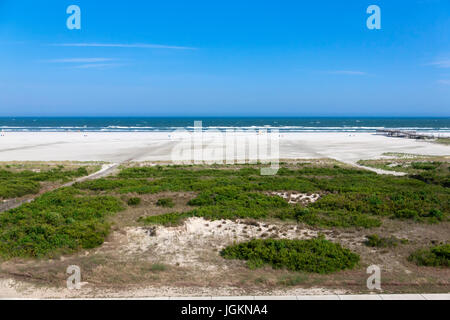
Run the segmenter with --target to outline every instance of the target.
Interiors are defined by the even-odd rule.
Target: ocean
[[[393,128],[421,132],[450,133],[450,117],[442,118],[402,118],[374,117],[370,118],[360,117],[261,117],[138,117],[0,117],[0,131],[9,132],[13,131],[34,132],[67,132],[71,131],[94,132],[168,132],[181,128],[188,130],[194,130],[194,121],[202,121],[203,130],[211,129],[222,130],[237,128],[245,130],[249,129],[276,128],[281,132],[374,132],[378,129],[387,128]]]

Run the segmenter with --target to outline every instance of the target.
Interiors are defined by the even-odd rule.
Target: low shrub
[[[366,214],[362,214],[358,212],[347,212],[343,210],[323,210],[312,208],[303,208],[300,206],[294,207],[294,215],[296,220],[312,226],[325,227],[347,227],[356,226],[366,228],[378,227],[381,226],[381,221],[379,218]]]
[[[372,247],[379,247],[383,248],[394,247],[401,243],[403,244],[408,242],[408,240],[406,239],[399,239],[394,236],[392,236],[388,238],[381,237],[376,234],[374,234],[366,236],[367,240],[363,243],[367,246]]]
[[[18,171],[0,170],[0,198],[6,199],[24,196],[25,195],[38,193],[41,187],[40,182],[47,181],[58,181],[67,182],[74,178],[88,175],[87,169],[83,166],[73,170],[63,170],[64,167],[59,166],[58,168],[36,172],[28,170]],[[8,169],[10,166],[6,166]]]
[[[422,170],[433,170],[440,166],[441,164],[441,162],[413,162],[412,161],[411,166],[413,169]]]
[[[450,265],[450,244],[445,244],[441,245],[435,246],[427,249],[420,249],[412,253],[408,258],[408,260],[420,266],[449,267]]]
[[[119,200],[111,196],[88,196],[73,188],[69,187],[46,193],[30,203],[26,203],[17,208],[0,213],[0,256],[4,258],[21,257],[35,257],[52,256],[59,253],[69,253],[82,248],[88,249],[101,245],[109,232],[110,226],[105,217],[124,209]]]
[[[167,268],[167,266],[163,264],[159,263],[156,263],[151,265],[150,270],[153,272],[158,272],[165,271]]]
[[[278,282],[280,285],[289,286],[293,286],[301,284],[307,281],[308,279],[307,275],[301,274],[298,274],[294,275],[287,275],[280,278]]]
[[[276,176],[260,176],[257,167],[236,168],[232,166],[219,166],[212,168],[193,166],[164,166],[129,168],[123,169],[117,177],[84,182],[76,185],[77,188],[127,194],[134,193],[140,194],[157,193],[166,191],[177,192],[195,191],[198,195],[187,203],[195,208],[187,213],[180,214],[170,213],[168,217],[149,217],[142,220],[150,223],[154,221],[176,223],[189,216],[204,217],[208,219],[265,218],[276,218],[301,222],[309,225],[321,227],[348,227],[357,226],[367,228],[380,226],[383,217],[431,222],[448,221],[450,209],[449,194],[444,183],[449,171],[442,165],[432,170],[420,170],[435,177],[444,167],[446,175],[438,175],[444,179],[442,184],[426,183],[410,176],[400,177],[381,175],[368,171],[329,166],[323,167],[280,168]],[[306,206],[290,204],[280,197],[266,195],[265,191],[289,191],[321,193],[322,197],[315,202]]]
[[[229,246],[224,249],[220,252],[221,256],[227,259],[236,259],[247,260],[247,265],[251,268],[257,268],[265,265],[269,265],[276,269],[284,268],[295,271],[302,271],[319,273],[323,274],[330,273],[345,269],[352,269],[359,262],[360,256],[337,244],[327,240],[323,237],[313,239],[305,240],[290,240],[284,239],[280,240],[270,239],[261,240],[257,239]]]
[[[183,219],[193,215],[191,215],[182,213],[178,213],[174,212],[173,213],[169,213],[160,215],[148,216],[144,217],[140,217],[138,221],[143,223],[146,224],[158,224],[166,226],[172,226],[179,225]]]
[[[145,217],[139,220],[147,224],[178,225],[187,217],[201,217],[212,220],[227,219],[231,220],[244,218],[261,219],[272,217],[284,220],[291,220],[304,223],[312,226],[323,227],[346,227],[357,226],[365,228],[378,227],[381,225],[381,221],[376,217],[358,213],[348,213],[344,211],[323,211],[312,209],[304,208],[300,206],[275,208],[265,208],[263,205],[259,206],[256,204],[252,205],[248,201],[245,206],[238,202],[236,203],[231,202],[226,205],[212,205],[200,207],[190,211],[182,213],[176,213],[176,212],[159,215]]]
[[[172,198],[161,198],[157,200],[156,205],[158,206],[172,208],[175,206],[175,203],[174,203]]]
[[[30,194],[35,194],[39,192],[40,188],[40,183],[35,181],[27,180],[22,180],[12,179],[14,180],[1,181],[0,188],[0,198],[8,199],[11,198],[19,197]]]
[[[130,206],[136,206],[140,204],[141,202],[141,198],[137,197],[132,197],[128,199],[127,204]]]

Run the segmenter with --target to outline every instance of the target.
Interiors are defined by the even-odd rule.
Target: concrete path
[[[408,173],[396,171],[382,170],[384,169],[375,168],[367,166],[360,165],[357,163],[353,161],[347,161],[342,159],[338,159],[334,158],[336,160],[340,162],[345,163],[357,168],[362,169],[363,169],[375,172],[378,174],[390,175],[399,176],[404,176]]]
[[[290,296],[230,296],[214,297],[210,296],[184,297],[157,297],[139,298],[139,300],[295,300],[299,301],[314,300],[450,300],[450,293],[446,294],[373,294],[351,295],[343,295],[339,294],[333,295],[312,295]]]
[[[74,180],[62,185],[46,191],[44,192],[49,192],[63,187],[67,187],[72,185],[77,182],[80,182],[88,180],[100,178],[111,174],[113,170],[119,166],[119,163],[114,163],[108,164],[103,165],[101,169],[87,176],[84,176]],[[33,201],[37,197],[42,194],[35,194],[22,199],[12,199],[3,201],[0,205],[0,212],[16,208],[20,206],[25,203],[29,203]]]
[[[82,182],[88,180],[96,179],[109,175],[113,170],[119,166],[119,163],[113,163],[111,164],[107,164],[103,165],[101,169],[87,176],[84,176],[77,179],[73,181],[67,183],[61,186],[61,187],[65,187],[70,186],[77,182]]]

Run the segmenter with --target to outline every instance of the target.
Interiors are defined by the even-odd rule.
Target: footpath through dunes
[[[28,195],[23,197],[4,200],[0,204],[0,212],[4,212],[4,211],[16,208],[20,206],[25,203],[29,203],[33,201],[37,197],[47,192],[53,191],[60,188],[65,187],[72,186],[74,183],[79,182],[101,178],[107,176],[113,172],[119,165],[119,163],[113,163],[111,164],[103,164],[101,169],[89,175],[78,178],[66,183],[42,190],[36,194]]]
[[[378,174],[388,175],[399,176],[404,176],[408,173],[404,172],[396,171],[385,170],[377,168],[361,165],[353,161],[346,160],[334,158],[336,160],[340,162],[345,163],[354,167],[361,169],[368,170],[374,172]]]
[[[129,153],[122,154],[120,158],[123,159],[118,162],[110,163],[103,164],[100,170],[86,176],[83,176],[66,183],[42,190],[37,193],[32,195],[28,195],[24,197],[17,198],[4,200],[0,205],[0,212],[16,208],[25,203],[30,203],[37,197],[47,192],[53,191],[60,188],[64,187],[68,187],[78,182],[103,178],[113,173],[118,168],[120,164],[132,161],[139,159],[142,155],[147,153],[148,149],[144,150],[134,151],[131,157]]]

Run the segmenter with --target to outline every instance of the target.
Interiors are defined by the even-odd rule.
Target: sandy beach
[[[6,132],[0,138],[0,161],[103,161],[116,163],[126,161],[170,161],[173,148],[187,142],[176,139],[168,132],[122,132],[116,133],[104,132]],[[385,152],[409,153],[427,155],[450,155],[450,147],[432,142],[382,136],[371,133],[359,133],[338,132],[334,133],[283,133],[279,135],[279,159],[302,159],[331,158],[341,161],[351,163],[363,159],[370,159],[379,158]],[[204,146],[208,148],[223,148],[222,142],[218,143],[217,137],[212,133],[203,133]],[[253,137],[248,141],[251,145]]]

